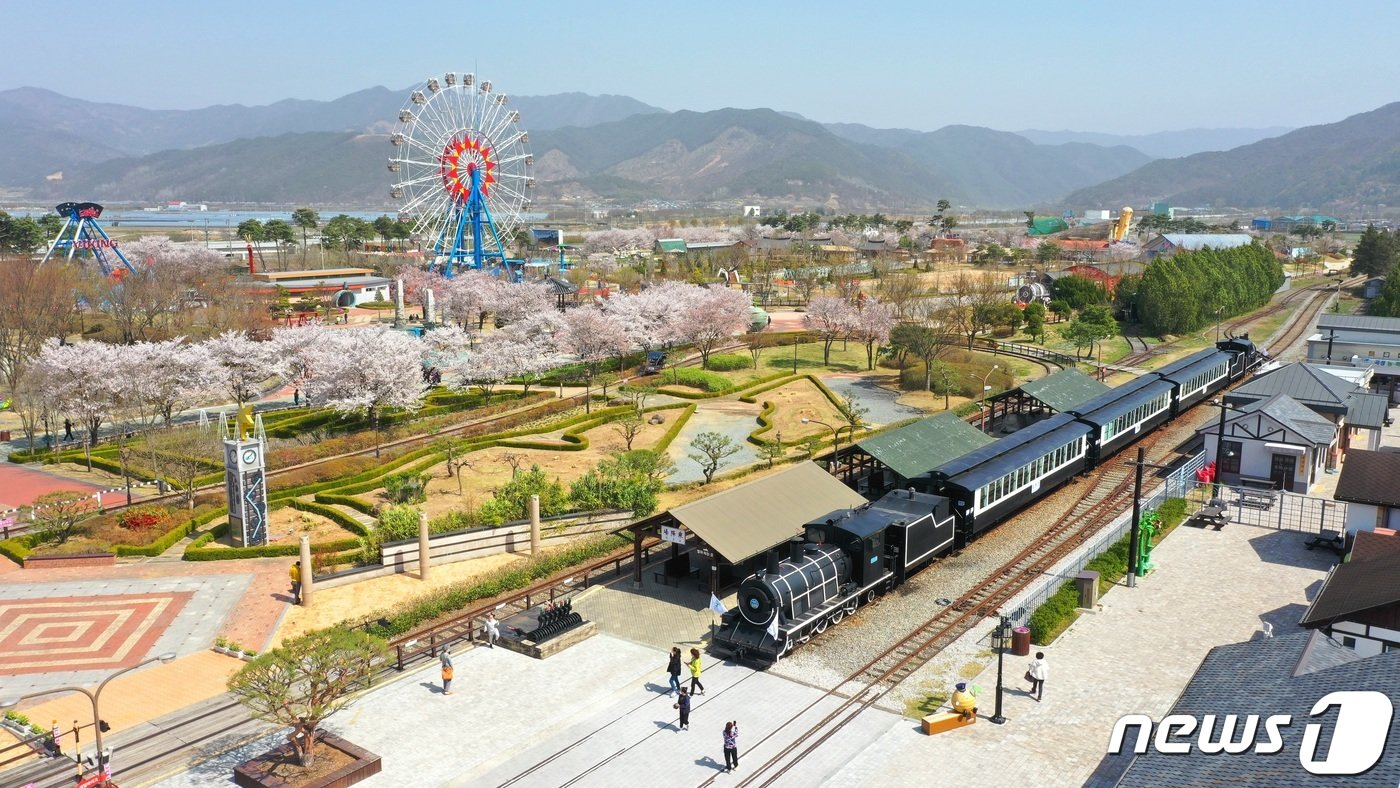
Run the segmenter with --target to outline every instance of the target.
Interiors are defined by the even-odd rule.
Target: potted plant
[[[228,655],[232,655],[229,641],[225,638],[220,636],[215,638],[213,649],[218,653]]]
[[[250,649],[244,649],[241,653],[241,657],[246,661],[250,661],[256,657],[258,653],[257,651]]]

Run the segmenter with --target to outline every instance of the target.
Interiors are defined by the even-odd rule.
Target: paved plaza
[[[458,677],[452,697],[440,695],[436,662],[424,664],[366,695],[328,725],[333,732],[384,756],[384,771],[365,784],[577,786],[728,784],[754,772],[837,703],[820,689],[706,657],[705,695],[696,699],[690,731],[680,731],[666,691],[665,654],[658,622],[672,621],[675,634],[693,633],[703,614],[678,608],[669,620],[660,605],[615,587],[580,595],[579,609],[609,605],[613,613],[640,610],[632,632],[602,633],[547,661],[537,661],[503,649],[464,648],[454,657]],[[1007,658],[1004,727],[985,723],[932,738],[921,734],[916,721],[877,706],[867,711],[778,780],[779,785],[908,785],[912,775],[943,775],[954,763],[959,774],[995,775],[998,784],[1082,785],[1111,774],[1120,764],[1101,764],[1113,721],[1127,713],[1164,715],[1211,646],[1259,638],[1264,620],[1281,633],[1292,628],[1332,562],[1332,554],[1305,550],[1299,533],[1241,526],[1215,531],[1181,526],[1153,554],[1159,568],[1132,589],[1120,586],[1104,596],[1100,612],[1085,615],[1045,652],[1052,668],[1043,704],[1025,694],[1023,658]],[[279,732],[232,751],[203,753],[213,761],[155,784],[164,788],[228,784],[232,765],[279,742]],[[720,731],[729,718],[741,722],[742,769],[735,775],[722,774]],[[972,682],[983,689],[982,712],[989,715],[996,681],[994,663]]]

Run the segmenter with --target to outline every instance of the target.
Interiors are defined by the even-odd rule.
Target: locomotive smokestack
[[[909,499],[912,500],[915,498],[915,490],[912,486],[907,489]]]
[[[766,569],[767,573],[775,576],[780,574],[779,564],[780,560],[778,550],[775,548],[768,551],[767,556],[767,565]]]
[[[790,554],[790,560],[794,562],[800,562],[803,557],[803,549],[805,540],[801,537],[795,536],[789,540]]]

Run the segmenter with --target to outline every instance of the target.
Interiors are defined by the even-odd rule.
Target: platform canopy
[[[812,461],[806,461],[787,470],[751,481],[736,487],[675,508],[658,517],[669,517],[697,536],[731,564],[735,564],[788,541],[792,536],[802,534],[804,525],[835,510],[852,508],[864,504],[866,500]]]
[[[858,447],[905,479],[911,479],[929,472],[977,448],[992,443],[995,439],[950,413],[944,412],[882,434],[858,441]]]
[[[1066,369],[1042,378],[1024,383],[1019,387],[1021,391],[1033,397],[1058,413],[1070,410],[1112,389],[1108,386],[1073,369]]]

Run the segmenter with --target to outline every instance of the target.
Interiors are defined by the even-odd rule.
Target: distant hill
[[[1209,151],[1223,151],[1289,132],[1291,127],[1267,127],[1263,128],[1201,128],[1159,132],[1139,135],[1118,135],[1093,132],[1026,130],[1015,132],[1037,144],[1054,145],[1079,142],[1111,147],[1120,145],[1135,148],[1153,158],[1176,158]]]
[[[953,125],[929,133],[902,129],[876,129],[856,124],[829,124],[827,128],[847,139],[869,145],[891,148],[904,152],[948,179],[961,199],[978,206],[1006,208],[1030,207],[1059,199],[1066,192],[1128,173],[1152,160],[1147,155],[1127,146],[1106,147],[1084,143],[1041,146],[1015,134],[975,126]]]
[[[690,201],[758,200],[784,206],[823,205],[840,210],[925,210],[944,197],[966,205],[1022,208],[1058,199],[1069,189],[1127,172],[1147,160],[1141,153],[1124,148],[1108,149],[1086,144],[1041,147],[1013,134],[972,127],[949,127],[933,133],[869,130],[872,137],[902,145],[864,144],[836,135],[822,125],[765,109],[705,112],[644,113],[597,125],[531,130],[537,202],[586,199],[634,203],[652,199]],[[306,132],[263,137],[71,166],[57,185],[32,178],[26,183],[38,198],[83,194],[85,199],[136,200],[198,199],[207,201],[390,205],[384,163],[391,151],[383,134]],[[580,99],[579,106],[560,110],[561,115],[597,110],[598,104]]]
[[[1072,193],[1062,202],[1072,208],[1112,205],[1141,205],[1161,199],[1180,205],[1292,210],[1307,209],[1347,212],[1369,206],[1400,203],[1400,101],[1330,124],[1307,127],[1225,152],[1200,153],[1185,158],[1155,161],[1122,177]]]
[[[0,153],[0,185],[19,185],[31,181],[35,173],[46,174],[88,162],[210,145],[240,139],[283,135],[290,132],[388,132],[410,91],[373,87],[330,101],[286,100],[263,106],[221,105],[193,110],[156,110],[73,99],[46,89],[25,87],[0,92],[0,129],[9,132],[6,137],[25,140],[24,146],[8,145],[9,153]],[[511,106],[519,110],[526,128],[533,131],[566,126],[585,126],[617,120],[634,114],[666,112],[625,96],[568,93],[549,96],[510,96]]]

